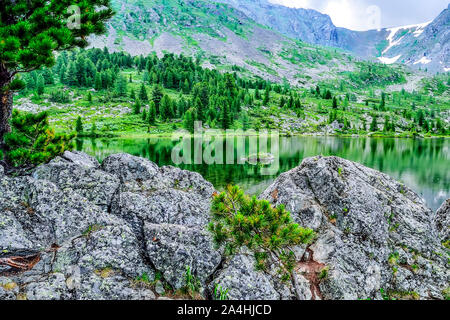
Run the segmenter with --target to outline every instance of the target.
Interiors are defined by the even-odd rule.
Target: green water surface
[[[249,164],[237,164],[237,158],[234,164],[182,164],[177,166],[185,169],[198,172],[220,190],[229,183],[237,184],[244,188],[249,194],[259,194],[280,174],[298,166],[304,158],[320,155],[328,156],[332,155],[355,161],[385,173],[402,182],[415,191],[424,198],[430,208],[436,210],[446,198],[450,198],[450,139],[406,139],[370,138],[312,137],[279,137],[279,167],[276,173],[272,175],[261,175],[261,166]],[[147,158],[159,165],[175,165],[172,161],[172,149],[178,144],[170,138],[128,138],[87,139],[77,140],[77,149],[92,155],[101,160],[111,154],[123,152],[138,156]],[[249,149],[249,137],[246,137],[246,148]]]

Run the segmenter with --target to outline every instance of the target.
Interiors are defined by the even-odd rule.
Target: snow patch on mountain
[[[392,58],[384,57],[380,57],[378,58],[380,62],[384,63],[385,64],[392,64],[398,61],[398,59],[402,56],[400,55],[397,56]]]
[[[414,61],[414,65],[421,63],[422,64],[427,64],[433,61],[431,60],[424,56],[425,57],[423,57],[419,60],[415,62]]]
[[[425,29],[432,21],[430,21],[425,23],[419,24],[417,25],[417,29],[413,32],[414,36],[414,37],[418,37],[423,33]]]
[[[389,44],[386,48],[382,53],[383,55],[388,52],[391,48],[401,43],[401,42],[405,36],[407,34],[411,32],[413,32],[414,37],[418,37],[423,33],[425,29],[432,21],[425,22],[425,23],[403,26],[397,27],[386,29],[386,30],[390,32],[390,33],[386,40],[388,40]],[[399,39],[395,40],[395,35],[401,30],[409,30],[406,34],[401,37]]]

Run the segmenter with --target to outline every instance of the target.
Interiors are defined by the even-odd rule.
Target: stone
[[[76,151],[65,151],[61,158],[63,158],[77,165],[87,168],[99,168],[100,164],[97,159],[82,152]]]
[[[235,256],[230,260],[225,263],[223,269],[218,271],[214,276],[214,279],[209,288],[212,293],[216,287],[216,286],[222,290],[228,290],[228,299],[233,300],[280,300],[280,295],[276,290],[272,279],[264,273],[260,272],[254,270],[254,258],[251,256],[240,254]]]
[[[311,288],[319,290],[316,295],[312,292],[311,297],[317,296],[324,299],[373,299],[380,298],[379,293],[381,289],[389,293],[401,293],[408,297],[408,290],[413,290],[421,299],[443,299],[442,291],[448,286],[449,271],[446,265],[445,256],[431,210],[426,207],[423,200],[407,187],[384,174],[356,163],[335,157],[316,157],[305,159],[300,166],[282,175],[261,194],[261,198],[269,200],[275,206],[282,204],[290,211],[294,221],[305,227],[312,228],[317,234],[317,239],[307,250],[301,261],[309,266],[320,265],[326,266],[329,270],[326,279],[310,281]],[[401,249],[409,256],[405,261],[398,258]],[[406,272],[417,268],[415,273]]]
[[[71,161],[58,157],[46,164],[40,166],[34,171],[33,176],[36,179],[46,180],[55,183],[60,189],[73,191],[84,197],[92,203],[99,206],[106,211],[111,204],[112,199],[118,190],[120,182],[117,177],[100,170],[95,166],[94,160],[80,153],[74,154],[65,152],[64,156],[70,155]]]
[[[437,229],[439,233],[440,239],[443,242],[448,242],[450,239],[450,199],[447,199],[437,211],[434,218],[435,224]]]
[[[179,289],[186,285],[185,281],[186,269],[188,266],[193,274],[203,285],[207,279],[215,270],[221,262],[221,255],[219,251],[215,250],[212,241],[211,235],[205,230],[187,227],[178,225],[145,223],[145,233],[147,253],[155,268],[161,271],[166,281],[174,287],[174,289]]]
[[[154,177],[159,171],[158,166],[152,162],[146,159],[137,157],[127,154],[115,154],[108,157],[103,161],[102,166],[103,171],[114,175],[118,177],[122,182],[126,182],[140,180],[138,181],[148,180]]]
[[[159,296],[160,294],[160,296],[165,294],[165,290],[164,286],[162,282],[158,280],[157,282],[156,280],[155,287],[155,291]]]

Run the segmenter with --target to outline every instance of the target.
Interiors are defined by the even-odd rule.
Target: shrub
[[[225,192],[214,196],[212,207],[212,220],[208,227],[212,234],[217,247],[224,245],[226,254],[234,255],[242,248],[247,247],[254,256],[256,269],[262,271],[270,271],[271,266],[275,266],[283,281],[291,280],[294,288],[296,279],[292,276],[295,263],[295,257],[292,247],[298,245],[311,243],[315,237],[313,230],[303,228],[293,222],[289,212],[281,205],[274,209],[268,201],[248,197],[238,186],[228,186]]]

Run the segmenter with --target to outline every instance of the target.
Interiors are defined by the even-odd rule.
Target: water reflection
[[[257,194],[264,190],[280,173],[285,172],[299,165],[304,158],[319,155],[329,156],[334,155],[361,163],[367,166],[383,172],[404,183],[421,195],[432,209],[437,209],[445,199],[450,198],[450,154],[449,149],[450,139],[415,139],[359,138],[320,137],[281,137],[279,143],[279,171],[272,176],[264,176],[260,174],[261,167],[248,164],[222,165],[210,165],[202,164],[180,165],[181,168],[198,172],[220,189],[231,183],[240,185],[250,194]],[[159,165],[173,165],[171,158],[172,149],[177,144],[168,138],[126,139],[86,139],[77,141],[77,149],[95,156],[100,160],[113,153],[124,152],[147,158]],[[245,147],[248,151],[248,140]]]

